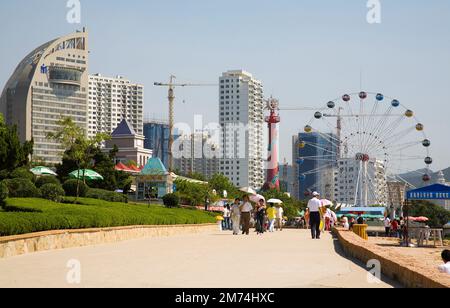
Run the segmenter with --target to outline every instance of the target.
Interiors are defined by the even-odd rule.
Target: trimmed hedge
[[[171,193],[173,194],[167,194],[163,197],[163,201],[164,205],[168,208],[172,208],[179,207],[180,203],[180,199],[178,195],[175,193]]]
[[[216,223],[215,215],[207,212],[181,209],[169,209],[164,207],[139,204],[114,203],[101,200],[82,198],[77,198],[82,205],[56,203],[48,200],[30,198],[12,199],[6,199],[5,211],[0,213],[0,236],[5,236],[52,230],[114,227],[140,225],[166,225],[193,224]]]
[[[0,206],[3,206],[5,202],[6,199],[8,198],[9,192],[7,185],[3,181],[1,182],[0,183]]]
[[[61,201],[65,195],[65,192],[61,185],[57,184],[53,184],[49,183],[44,185],[40,188],[42,198],[56,202],[61,202]]]
[[[40,192],[38,188],[28,179],[24,178],[16,178],[12,179],[9,179],[2,181],[7,185],[9,193],[9,197],[14,198],[27,198],[40,197]]]
[[[61,185],[61,184],[57,177],[53,176],[42,176],[38,178],[37,179],[35,183],[35,184],[37,188],[41,188],[43,186],[47,184],[50,184]]]
[[[66,196],[70,196],[75,197],[77,196],[77,185],[79,185],[78,188],[78,197],[85,197],[89,189],[89,188],[83,181],[74,179],[69,179],[71,180],[67,180],[63,185],[63,188],[65,192]]]
[[[27,179],[32,182],[34,182],[35,178],[34,174],[24,167],[23,167],[15,169],[11,172],[10,177],[12,179],[17,179],[15,178],[22,179]]]
[[[97,199],[112,202],[128,202],[128,199],[126,195],[119,193],[109,191],[100,189],[89,189],[86,195],[87,198]]]

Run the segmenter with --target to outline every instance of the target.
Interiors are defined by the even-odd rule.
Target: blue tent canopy
[[[450,200],[450,186],[443,185],[439,184],[434,184],[436,185],[433,185],[413,190],[407,192],[407,197],[405,197],[409,200]]]

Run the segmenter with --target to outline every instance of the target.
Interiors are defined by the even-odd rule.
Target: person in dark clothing
[[[266,210],[267,208],[265,204],[265,200],[261,199],[257,208],[256,215],[256,230],[258,234],[263,234],[265,231],[265,226],[264,226],[266,214]]]
[[[316,192],[313,193],[313,197],[308,203],[308,207],[310,214],[310,219],[309,217],[311,230],[312,239],[320,239],[320,234],[321,212],[322,204],[319,198],[320,194]]]

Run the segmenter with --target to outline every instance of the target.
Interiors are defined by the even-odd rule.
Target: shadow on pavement
[[[340,244],[338,239],[333,235],[333,242],[334,248],[336,253],[342,257],[347,259],[354,263],[356,265],[367,271],[368,269],[363,262],[353,257],[347,255]],[[404,288],[399,282],[392,279],[383,275],[382,274],[381,281],[394,287],[395,288]]]

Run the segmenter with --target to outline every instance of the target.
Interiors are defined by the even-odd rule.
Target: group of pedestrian
[[[385,235],[387,237],[393,237],[402,239],[403,235],[405,232],[405,225],[404,220],[403,218],[391,220],[388,216],[384,219]]]
[[[312,239],[320,239],[321,233],[328,231],[332,231],[333,227],[338,223],[337,215],[328,206],[324,205],[323,200],[320,200],[320,193],[316,192],[312,193],[313,198],[309,200],[308,205],[303,218],[306,226],[310,228],[311,230]]]
[[[224,217],[223,226],[223,230],[232,230],[234,235],[238,235],[241,233],[244,235],[249,235],[252,222],[253,219],[256,231],[259,236],[267,232],[275,232],[275,229],[282,231],[283,227],[283,219],[284,211],[281,205],[276,207],[271,203],[268,207],[264,199],[259,200],[255,207],[250,200],[249,196],[245,195],[241,203],[241,199],[237,198],[232,205],[225,205],[223,213]]]

